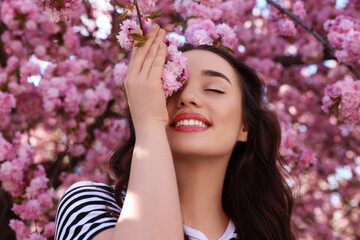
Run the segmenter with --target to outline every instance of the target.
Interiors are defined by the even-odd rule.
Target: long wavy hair
[[[207,45],[194,46],[187,44],[179,49],[184,52],[196,49],[210,51],[225,59],[242,77],[239,79],[242,93],[242,112],[248,127],[248,135],[247,142],[238,142],[233,151],[227,167],[222,195],[222,208],[235,224],[238,239],[295,240],[292,230],[291,217],[294,199],[290,188],[286,181],[282,165],[279,159],[279,151],[281,140],[281,129],[275,113],[269,106],[265,96],[265,86],[259,74],[222,49]],[[122,192],[126,190],[129,179],[132,154],[135,142],[135,130],[129,113],[130,138],[115,150],[110,157],[110,170],[117,180],[115,188],[115,197],[118,204],[122,208],[125,196]],[[188,239],[184,232],[184,239]]]

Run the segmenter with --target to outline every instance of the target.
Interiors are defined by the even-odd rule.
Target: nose
[[[185,106],[189,106],[198,107],[200,106],[200,102],[194,90],[194,88],[191,88],[190,85],[185,85],[181,91],[180,91],[176,106],[179,108],[181,108]]]

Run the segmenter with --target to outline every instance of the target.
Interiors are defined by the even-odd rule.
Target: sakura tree
[[[281,156],[291,177],[289,181],[297,196],[293,220],[299,239],[360,239],[360,78],[360,1],[269,0],[265,1],[245,0],[128,0],[0,0],[0,197],[0,235],[6,239],[53,239],[54,219],[59,198],[72,183],[81,180],[92,180],[111,184],[113,180],[108,173],[108,158],[112,151],[128,137],[126,93],[122,84],[126,75],[130,52],[135,40],[141,45],[146,39],[146,34],[153,23],[157,23],[167,31],[166,41],[168,54],[163,76],[164,98],[170,95],[186,82],[186,60],[176,48],[185,42],[214,45],[231,52],[241,60],[261,73],[267,86],[267,97],[278,114],[282,129]]]

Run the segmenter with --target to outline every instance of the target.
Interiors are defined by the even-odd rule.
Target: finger
[[[160,79],[162,74],[166,56],[166,44],[162,42],[162,43],[159,44],[159,48],[155,58],[152,65],[150,72],[150,74],[153,78],[154,79]]]
[[[134,43],[131,56],[130,61],[135,57],[137,52],[139,48],[138,46],[137,48],[136,44],[139,42],[135,40]],[[141,29],[137,29],[136,28],[135,33],[142,35],[143,35],[142,31]]]
[[[148,77],[153,64],[155,58],[158,53],[158,51],[160,44],[164,41],[165,37],[165,30],[161,29],[160,29],[157,36],[146,57],[144,61],[143,66],[141,70],[141,74]]]
[[[157,34],[159,30],[159,25],[155,24],[154,24],[144,45],[137,50],[136,53],[134,60],[134,65],[133,67],[135,72],[139,73],[141,69],[146,56],[148,54],[149,50],[153,43],[156,38]]]

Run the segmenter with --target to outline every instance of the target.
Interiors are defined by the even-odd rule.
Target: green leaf
[[[161,16],[161,13],[162,9],[159,10],[151,12],[151,14],[147,14],[142,17],[146,18],[150,18],[153,19]]]
[[[120,21],[123,20],[127,15],[128,11],[127,9],[124,13],[117,18],[115,19],[115,23],[116,21]]]
[[[336,96],[338,97],[330,97],[331,100],[335,102],[330,108],[330,114],[333,113],[335,117],[337,117],[338,119],[339,113],[339,108],[341,101],[341,96]]]
[[[230,48],[221,44],[220,47],[220,48],[225,49],[223,50],[233,53],[235,52]]]
[[[135,44],[136,47],[140,47],[144,45],[145,43],[145,39],[144,39],[140,41]]]
[[[125,6],[120,3],[116,0],[114,0],[115,4],[120,7],[123,8],[127,8]]]
[[[135,40],[138,41],[145,41],[145,37],[142,35],[137,33],[133,33],[129,35]]]

